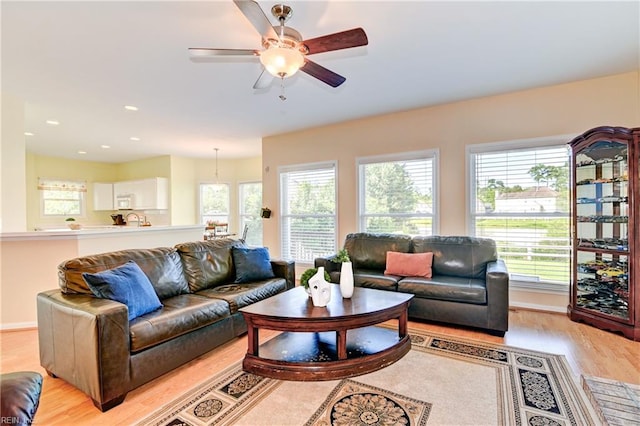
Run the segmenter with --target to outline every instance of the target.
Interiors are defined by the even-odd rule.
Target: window
[[[437,151],[422,151],[389,156],[362,158],[358,159],[359,179],[359,229],[363,232],[386,233],[399,233],[413,235],[433,235],[437,228],[435,182],[436,177]]]
[[[336,252],[336,167],[335,162],[330,163],[310,164],[294,167],[285,167],[280,169],[281,239],[282,257],[290,258],[301,263],[312,263],[316,257],[325,256]]]
[[[40,178],[38,182],[38,188],[40,192],[41,206],[41,212],[42,216],[85,216],[85,194],[87,190],[86,181],[74,181],[55,179],[48,179]]]
[[[496,144],[469,146],[471,226],[472,234],[496,240],[499,256],[507,265],[514,284],[529,286],[554,288],[559,284],[568,285],[570,256],[569,184],[569,151],[564,140],[555,139]]]
[[[240,232],[244,232],[245,226],[247,227],[247,232],[245,240],[246,244],[254,246],[263,246],[262,233],[263,225],[261,217],[262,199],[262,182],[252,182],[250,183],[239,183],[239,190]]]
[[[229,217],[229,184],[220,184],[202,183],[200,186],[199,200],[200,206],[200,223],[205,224],[209,221],[215,221],[219,223],[228,223]]]

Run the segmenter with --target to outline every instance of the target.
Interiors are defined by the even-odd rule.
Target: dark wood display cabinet
[[[640,266],[639,205],[640,167],[639,154],[640,128],[599,127],[590,130],[572,140],[570,144],[572,151],[572,201],[573,221],[572,226],[573,246],[571,296],[568,314],[572,320],[585,322],[599,328],[621,333],[625,336],[636,341],[640,341],[640,272],[636,269]]]

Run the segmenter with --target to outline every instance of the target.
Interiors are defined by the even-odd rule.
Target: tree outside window
[[[435,152],[422,152],[382,158],[366,158],[359,160],[360,208],[360,228],[363,232],[386,233],[399,233],[413,235],[432,235],[435,229],[434,212],[434,178]]]
[[[244,232],[245,226],[247,230],[247,234],[245,240],[246,244],[254,246],[262,246],[263,226],[261,215],[262,201],[262,182],[251,182],[249,183],[243,183],[239,184],[240,219],[240,232]]]
[[[511,144],[491,145],[486,148],[482,145],[472,147],[470,153],[472,198],[471,203],[471,220],[472,234],[493,239],[497,242],[499,257],[505,260],[513,281],[519,281],[528,285],[555,284],[568,285],[570,256],[569,213],[569,152],[565,144],[555,144],[522,148],[515,147]]]
[[[200,223],[207,224],[207,222],[228,223],[229,219],[229,184],[218,184],[204,183],[200,185]]]

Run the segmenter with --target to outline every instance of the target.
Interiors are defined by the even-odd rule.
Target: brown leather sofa
[[[481,328],[501,337],[508,330],[509,276],[504,262],[497,257],[496,244],[492,239],[463,236],[415,236],[388,234],[354,233],[346,236],[344,247],[348,252],[353,265],[354,283],[357,286],[415,294],[409,308],[409,318]],[[406,253],[433,253],[432,278],[385,275],[387,251]],[[324,266],[332,281],[338,283],[340,279],[340,265],[331,261],[331,257],[315,259],[315,267]]]
[[[0,374],[0,424],[7,425],[28,426],[32,424],[39,405],[43,379],[39,373],[30,371],[20,371]]]
[[[236,240],[222,239],[186,243],[171,247],[125,250],[77,258],[61,263],[58,272],[60,289],[43,292],[37,295],[38,327],[41,364],[50,376],[62,378],[91,397],[96,407],[105,411],[122,402],[129,391],[193,359],[246,332],[246,325],[239,309],[293,287],[295,283],[294,263],[290,261],[270,260],[275,278],[236,285],[232,247],[241,247],[242,243]],[[149,279],[162,304],[162,308],[129,321],[127,306],[115,301],[94,296],[82,276],[83,272],[93,273],[114,268],[131,260],[135,261]]]

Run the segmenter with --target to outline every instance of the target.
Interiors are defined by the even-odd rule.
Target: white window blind
[[[228,223],[229,217],[229,184],[224,184],[202,183],[200,186],[199,196],[200,214],[200,223],[205,224],[210,221],[213,221],[219,223]]]
[[[240,222],[240,232],[243,234],[246,226],[247,233],[245,239],[246,244],[254,246],[262,246],[263,242],[262,235],[263,235],[261,214],[262,202],[262,182],[239,183],[239,200]]]
[[[362,232],[385,233],[400,233],[414,235],[433,235],[436,228],[436,198],[435,194],[436,182],[436,151],[409,153],[400,155],[359,159],[359,227]]]
[[[336,168],[335,163],[324,163],[280,169],[281,239],[282,255],[301,263],[313,263],[314,258],[335,253],[336,249]]]
[[[499,256],[507,264],[512,280],[530,283],[568,284],[570,259],[569,185],[569,150],[565,144],[550,146],[501,149],[495,146],[483,153],[481,148],[473,148],[470,153],[471,223],[472,231],[476,236],[492,238],[497,242]]]
[[[87,186],[85,181],[74,181],[59,179],[38,178],[38,190],[40,191],[41,207],[41,212],[42,216],[83,216],[85,208],[84,205],[84,195],[87,191]]]

